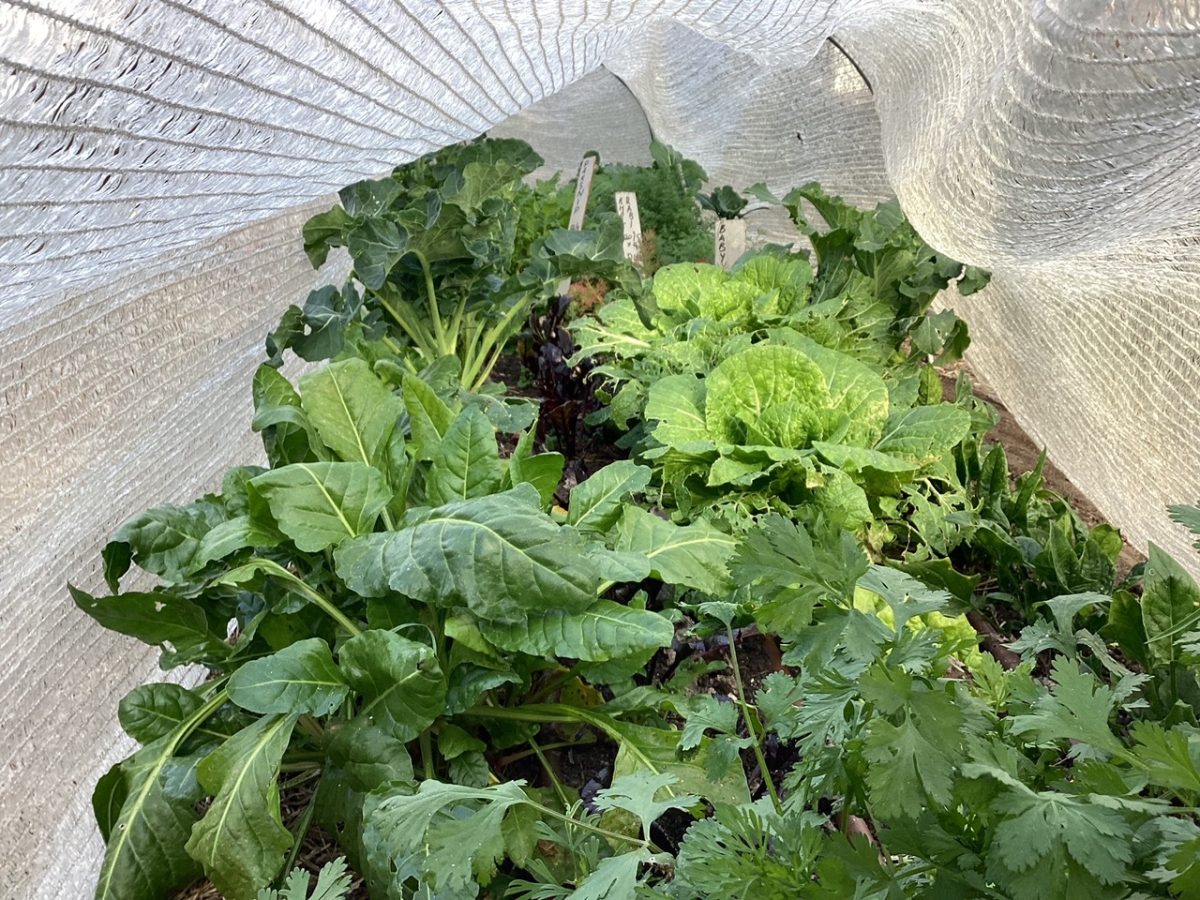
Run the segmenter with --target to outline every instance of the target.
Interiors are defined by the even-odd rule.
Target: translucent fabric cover
[[[765,181],[779,191],[812,179],[858,203],[897,196],[923,236],[941,251],[995,272],[988,290],[954,304],[973,326],[972,362],[1057,462],[1140,547],[1152,540],[1187,559],[1185,535],[1166,520],[1164,505],[1200,498],[1200,8],[1194,0],[592,0],[526,3],[493,0],[0,0],[0,461],[0,880],[8,897],[77,898],[90,893],[101,847],[88,802],[97,775],[128,750],[112,715],[118,697],[154,670],[153,656],[98,628],[68,604],[64,580],[98,588],[97,552],[104,537],[131,512],[213,488],[223,467],[259,458],[249,427],[249,379],[265,333],[287,303],[340,274],[341,260],[314,274],[300,249],[299,225],[339,187],[437,147],[493,128],[531,141],[553,168],[571,168],[584,149],[599,149],[606,159],[644,161],[651,133],[703,163],[717,184]],[[769,216],[751,224],[762,236],[783,236],[783,222]]]

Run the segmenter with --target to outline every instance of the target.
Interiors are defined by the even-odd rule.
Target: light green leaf
[[[203,818],[195,824],[186,845],[187,852],[204,866],[206,875],[228,900],[254,900],[259,889],[269,884],[283,867],[285,853],[292,845],[292,836],[280,819],[278,784],[279,766],[298,716],[266,716],[236,734],[199,764],[197,775],[201,785],[215,798]]]
[[[669,645],[674,635],[674,627],[666,618],[652,611],[624,606],[602,598],[581,612],[571,615],[554,609],[532,617],[525,623],[490,626],[487,631],[487,639],[502,649],[537,656],[549,655],[596,662],[602,662]]]
[[[483,789],[425,780],[415,793],[387,786],[367,797],[364,809],[363,843],[368,877],[375,883],[390,884],[395,878],[400,860],[420,873],[420,884],[447,896],[475,896],[477,881],[489,881],[506,849],[501,826],[509,809],[529,802],[519,782],[508,782]]]
[[[630,495],[640,492],[650,483],[651,471],[648,467],[637,464],[629,460],[622,460],[607,465],[573,488],[570,495],[568,523],[582,533],[604,534],[619,520],[624,499]]]
[[[348,538],[371,532],[378,516],[391,498],[384,476],[377,470],[363,463],[353,462],[319,462],[315,463],[297,463],[272,470],[249,482],[265,499],[279,529],[293,541],[298,549],[307,552],[316,552],[338,544]]]
[[[728,766],[722,778],[712,779],[709,775],[707,757],[711,743],[707,738],[702,739],[695,752],[681,756],[678,751],[679,732],[669,729],[660,729],[623,722],[614,722],[610,724],[620,742],[613,768],[613,781],[641,772],[657,775],[673,775],[677,781],[668,789],[677,794],[696,794],[714,803],[742,804],[750,801],[749,791],[744,772],[740,766]]]
[[[528,614],[551,610],[578,612],[595,601],[599,578],[595,566],[582,552],[582,544],[575,530],[560,528],[541,510],[538,492],[529,485],[519,485],[507,492],[449,504],[431,511],[415,525],[393,533],[366,536],[344,543],[335,553],[337,572],[351,589],[362,596],[382,596],[389,588],[416,600],[448,607],[466,606],[482,618],[498,622],[523,622]]]
[[[747,425],[757,426],[769,433],[769,444],[782,447],[799,447],[811,431],[810,423],[804,420],[832,407],[827,381],[817,364],[800,350],[784,346],[759,344],[726,358],[708,375],[704,414],[708,432],[716,439],[736,444],[745,442]]]
[[[970,429],[970,414],[963,408],[947,404],[933,406],[919,406],[905,411],[893,413],[888,419],[882,436],[875,447],[878,452],[900,457],[919,467],[936,461],[965,438]]]
[[[349,689],[341,673],[335,665],[328,644],[319,637],[296,642],[269,656],[250,661],[234,672],[229,681],[227,691],[231,700],[244,709],[260,714],[281,713],[296,713],[317,716],[327,715],[339,706],[348,694]]]
[[[451,423],[433,456],[427,479],[428,505],[439,506],[458,500],[466,500],[491,494],[499,488],[503,474],[495,432],[486,415],[476,406],[465,408]]]
[[[656,422],[654,439],[667,446],[678,447],[713,440],[706,423],[704,411],[705,393],[705,382],[692,375],[670,375],[656,381],[650,388],[644,415],[647,420]]]
[[[888,418],[889,404],[888,387],[878,373],[863,363],[844,353],[828,348],[797,332],[782,329],[771,332],[771,337],[803,352],[819,367],[826,380],[832,408],[845,413],[849,420],[849,428],[844,441],[859,446],[871,446],[880,438],[884,424]]]
[[[616,532],[616,550],[640,552],[650,560],[653,575],[665,583],[694,588],[712,595],[720,595],[732,587],[727,566],[737,544],[735,539],[702,520],[687,526],[678,526],[638,507],[628,506],[624,510]]]
[[[354,358],[333,363],[303,377],[300,381],[303,409],[324,444],[346,462],[360,462],[383,471],[386,467],[388,444],[398,419],[404,410],[404,404],[372,372],[365,360]]]

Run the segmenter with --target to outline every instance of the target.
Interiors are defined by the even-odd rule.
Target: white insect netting
[[[1200,2],[1188,0],[352,0],[0,0],[0,273],[0,461],[0,886],[6,897],[75,898],[89,894],[101,847],[87,800],[97,775],[128,749],[112,721],[116,700],[153,670],[153,656],[100,629],[70,607],[62,582],[98,585],[97,552],[105,536],[129,513],[211,489],[225,466],[257,459],[247,387],[266,332],[284,307],[339,273],[312,271],[300,248],[299,227],[340,186],[489,128],[530,140],[553,168],[571,168],[586,148],[608,159],[645,160],[651,133],[703,163],[717,184],[765,181],[777,191],[814,179],[856,203],[896,196],[923,236],[939,250],[995,273],[987,291],[953,303],[975,334],[969,359],[1060,466],[1139,547],[1152,540],[1187,559],[1185,536],[1165,519],[1164,505],[1200,496]]]

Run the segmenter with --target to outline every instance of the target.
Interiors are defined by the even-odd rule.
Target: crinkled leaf
[[[335,552],[337,571],[349,587],[362,596],[382,596],[389,588],[416,600],[446,606],[466,606],[482,618],[500,622],[522,622],[528,614],[551,610],[575,613],[591,605],[596,596],[598,577],[594,564],[580,552],[582,544],[575,530],[560,528],[541,510],[538,492],[529,485],[519,485],[503,493],[452,503],[431,511],[419,523],[397,532],[366,536],[346,542]]]

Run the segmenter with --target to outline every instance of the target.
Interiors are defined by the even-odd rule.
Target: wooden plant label
[[[623,222],[623,253],[626,259],[636,266],[640,266],[642,262],[642,252],[643,240],[636,192],[614,192],[614,199],[617,212]]]
[[[714,262],[719,266],[728,270],[746,250],[746,222],[741,218],[732,219],[718,218],[715,231]]]
[[[582,230],[584,222],[595,168],[595,157],[587,156],[582,159],[577,171],[576,180],[577,184],[568,224],[569,230]],[[563,296],[568,293],[570,286],[570,278],[564,278],[557,287],[557,296]]]

